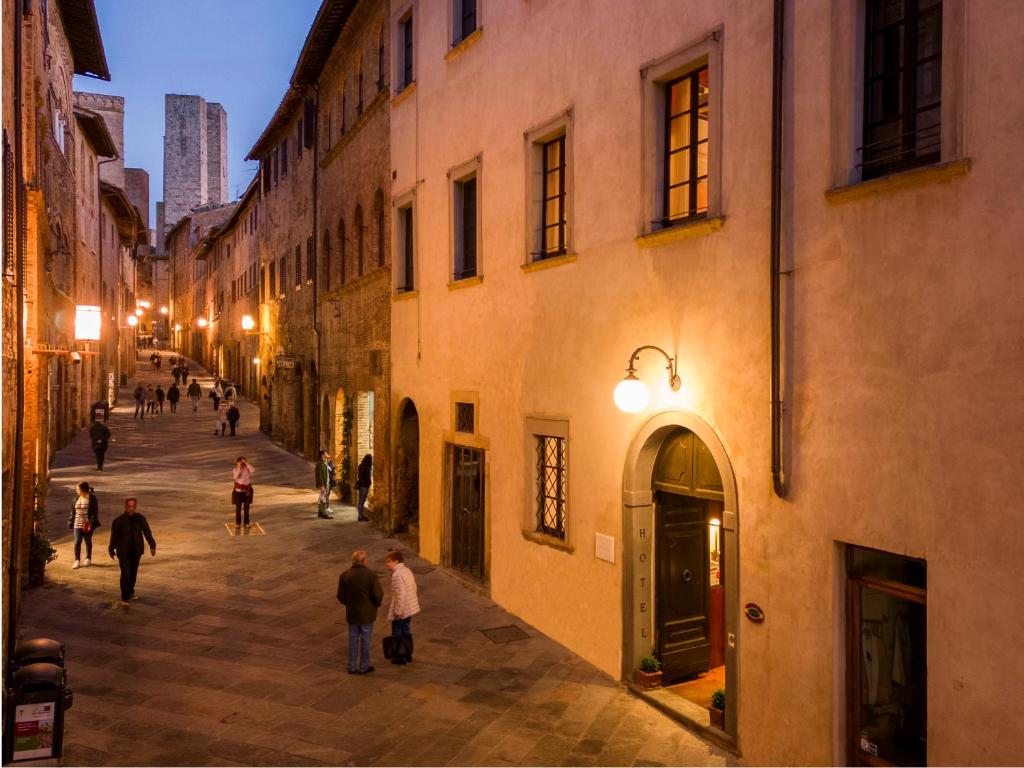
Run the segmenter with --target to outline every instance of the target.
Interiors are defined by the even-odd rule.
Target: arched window
[[[378,91],[383,91],[385,87],[385,49],[384,26],[382,23],[378,30],[378,82],[377,80]]]
[[[361,60],[361,56],[357,56],[355,66],[355,78],[357,91],[356,95],[357,101],[357,115],[362,115],[364,105],[363,68]]]
[[[356,275],[362,276],[364,268],[364,233],[363,212],[361,205],[357,205],[354,215],[354,223],[356,240],[357,268]]]
[[[325,229],[323,234],[322,257],[322,285],[324,290],[331,288],[331,276],[330,263],[331,259],[330,246],[330,233],[328,229]]]
[[[377,247],[377,266],[384,266],[385,262],[385,246],[386,242],[385,223],[384,196],[382,190],[378,188],[375,194],[374,203],[374,209],[376,221]]]
[[[347,85],[343,75],[342,80],[340,103],[340,115],[339,119],[340,123],[340,133],[344,134],[347,128],[346,124],[347,102]]]
[[[345,224],[343,219],[339,219],[337,239],[338,239],[338,257],[340,266],[339,273],[340,283],[344,284],[346,280],[346,241]]]

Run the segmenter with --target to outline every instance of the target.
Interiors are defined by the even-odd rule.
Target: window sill
[[[418,296],[418,291],[414,290],[407,290],[405,291],[397,292],[392,297],[392,301],[396,302],[416,299]]]
[[[570,554],[574,553],[574,547],[563,540],[553,536],[528,530],[522,530],[521,532],[524,539],[531,542],[545,546]]]
[[[459,289],[477,285],[482,283],[483,277],[482,275],[476,275],[476,276],[449,281],[447,287],[451,290]]]
[[[831,188],[825,191],[825,197],[831,203],[840,203],[927,184],[948,181],[966,175],[970,169],[971,161],[968,157],[961,159],[924,166],[881,177],[844,186]]]
[[[482,36],[483,27],[478,27],[474,31],[457,43],[453,44],[450,50],[445,54],[444,58],[446,62],[450,62],[457,58],[467,49],[477,42]]]
[[[532,273],[548,269],[575,262],[577,257],[577,253],[568,253],[563,255],[550,257],[542,259],[521,265],[521,268],[524,273]]]
[[[394,108],[416,92],[416,81],[414,80],[395,94],[391,100],[391,107]]]
[[[635,242],[642,248],[654,247],[684,239],[702,236],[716,232],[724,226],[725,216],[714,216],[685,222],[671,226],[637,237]]]

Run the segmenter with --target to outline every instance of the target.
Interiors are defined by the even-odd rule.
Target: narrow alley
[[[48,636],[66,643],[69,682],[75,694],[65,733],[65,764],[82,765],[560,765],[724,765],[733,760],[630,695],[623,686],[439,569],[409,553],[407,560],[418,581],[423,612],[415,618],[416,662],[404,668],[386,664],[378,653],[387,622],[381,610],[374,633],[375,674],[345,675],[346,636],[343,611],[334,598],[337,579],[354,549],[366,549],[387,591],[386,551],[399,545],[368,525],[355,522],[355,508],[336,505],[334,520],[317,520],[312,465],[276,446],[259,430],[256,406],[240,401],[240,433],[236,438],[215,436],[209,376],[198,371],[205,396],[194,414],[186,399],[176,412],[138,420],[132,417],[130,389],[125,389],[109,423],[114,437],[103,473],[95,471],[86,431],[57,456],[46,501],[49,534],[60,556],[47,569],[45,586],[26,594],[20,636]],[[110,524],[128,494],[135,496],[158,541],[156,556],[144,556],[135,601],[118,604],[118,565],[105,554]],[[75,484],[91,481],[100,500],[102,526],[95,535],[93,566],[72,570],[72,538],[65,526]],[[256,468],[253,518],[266,533],[232,536],[231,467],[240,454]],[[154,373],[140,357],[138,381],[169,384],[168,372]],[[484,631],[504,628],[492,641]]]

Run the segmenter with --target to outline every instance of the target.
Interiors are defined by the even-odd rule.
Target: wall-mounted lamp
[[[143,315],[143,311],[141,308],[137,308],[133,311],[136,317],[140,317]]]
[[[151,307],[151,303],[145,300],[141,300],[137,302],[138,306],[143,308],[148,309]]]
[[[99,341],[102,321],[101,310],[100,306],[84,305],[77,305],[75,319],[75,340],[80,341]]]
[[[129,315],[127,318],[127,323],[129,327],[134,327],[138,325],[138,318],[134,315]]]
[[[253,357],[252,360],[253,365],[257,365],[257,367],[260,363],[260,358],[258,357]]]
[[[180,332],[182,328],[183,327],[179,324],[175,324],[173,330],[176,332]]]
[[[632,354],[626,372],[626,376],[616,387],[613,395],[615,403],[620,410],[629,413],[636,413],[644,409],[648,404],[650,397],[647,386],[635,376],[635,363],[641,351],[649,349],[658,351],[666,358],[670,386],[673,391],[679,391],[681,382],[677,372],[676,360],[659,347],[650,345],[645,345],[637,348]]]
[[[196,325],[200,328],[204,328],[208,326],[208,322],[205,318],[201,317],[196,320]]]
[[[241,326],[243,330],[247,332],[252,331],[255,326],[255,322],[254,318],[250,315],[247,314],[242,316],[241,321]]]
[[[161,306],[159,312],[160,310],[160,314],[165,316],[168,315],[168,311],[169,313],[168,307],[165,306]]]

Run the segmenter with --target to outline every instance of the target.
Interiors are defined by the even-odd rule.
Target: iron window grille
[[[295,246],[295,262],[294,281],[295,287],[299,287],[301,285],[302,277],[302,253],[301,244]]]
[[[565,540],[566,493],[566,453],[565,438],[541,435],[537,435],[537,475],[538,481],[537,504],[537,532],[556,537]]]
[[[5,277],[13,279],[15,272],[16,250],[14,177],[14,157],[6,129],[3,132],[3,262],[3,272]]]
[[[708,207],[708,160],[709,108],[708,66],[704,67],[665,84],[665,98],[663,214],[659,223],[666,226],[690,219],[706,216]]]
[[[477,180],[474,176],[456,184],[457,199],[460,218],[455,262],[453,275],[454,281],[477,276]]]
[[[542,145],[543,160],[542,251],[536,256],[540,259],[566,254],[565,221],[565,137],[562,136]]]
[[[315,247],[313,234],[311,233],[306,236],[306,278],[307,282],[312,282],[314,278],[315,262]]]
[[[474,403],[456,402],[456,420],[455,431],[464,433],[473,434],[475,431],[475,408]]]
[[[940,157],[941,123],[942,0],[868,0],[865,18],[865,50],[863,146],[859,148],[863,180],[938,161]]]
[[[285,292],[287,281],[287,257],[282,257],[279,262],[279,297],[283,298],[285,296]]]

